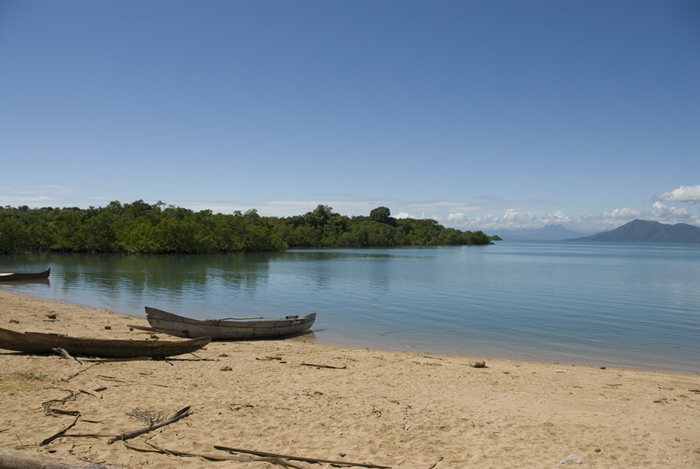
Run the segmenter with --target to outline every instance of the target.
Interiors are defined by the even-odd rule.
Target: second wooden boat
[[[24,280],[45,279],[49,277],[51,268],[41,272],[0,272],[0,281],[17,281]]]
[[[154,330],[180,337],[195,337],[201,335],[211,336],[213,340],[239,340],[276,338],[298,334],[310,328],[314,322],[316,314],[312,313],[303,317],[291,316],[275,320],[248,319],[244,320],[226,319],[211,319],[201,320],[189,318],[166,312],[155,308],[145,307],[147,319]]]
[[[18,332],[0,328],[0,349],[10,350],[33,354],[50,354],[54,352],[53,348],[61,348],[74,356],[109,358],[136,358],[140,357],[161,358],[190,353],[200,349],[211,341],[211,337],[200,337],[184,341],[137,340],[104,339],[69,337],[56,334],[35,332]]]

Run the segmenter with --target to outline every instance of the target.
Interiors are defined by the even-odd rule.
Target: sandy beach
[[[623,467],[700,468],[700,375],[608,367],[604,368],[429,354],[334,347],[304,342],[303,336],[281,341],[213,342],[197,352],[163,360],[91,361],[59,356],[34,356],[0,349],[0,403],[0,463],[10,465],[39,459],[63,467],[167,468],[179,467],[312,468],[350,466],[424,469],[469,468]],[[17,331],[42,331],[83,337],[145,339],[153,334],[128,327],[149,325],[145,319],[0,291],[0,327]],[[185,408],[184,417],[139,435],[122,434],[147,428],[149,422],[163,423]],[[250,450],[295,458],[251,454]],[[159,333],[158,340],[179,340]],[[224,451],[220,447],[247,451]]]

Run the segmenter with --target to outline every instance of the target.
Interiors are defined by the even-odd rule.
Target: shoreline
[[[89,461],[122,468],[191,467],[230,467],[227,461],[213,462],[197,457],[156,453],[147,443],[185,453],[229,455],[213,447],[217,445],[322,459],[369,463],[399,468],[510,467],[558,467],[573,454],[587,467],[700,467],[700,374],[646,370],[612,366],[602,367],[335,346],[304,342],[302,337],[284,340],[237,342],[213,342],[194,354],[167,359],[118,362],[79,362],[58,356],[32,356],[0,349],[0,394],[5,416],[0,423],[0,452],[24,457]],[[128,324],[148,325],[144,318],[0,291],[0,328],[52,332],[84,337],[142,339],[151,334],[129,329]],[[133,416],[135,408],[169,416],[189,405],[191,412],[186,418],[128,441],[107,442],[110,436],[145,426]],[[264,468],[281,467],[273,462],[238,462],[236,467]],[[62,436],[43,446],[39,442],[66,428],[74,419],[77,423]],[[78,416],[47,413],[46,409],[80,412]],[[332,465],[293,461],[300,467],[328,467]],[[486,368],[471,367],[476,361],[485,361]],[[160,340],[172,339],[159,333]]]
[[[336,333],[330,336],[326,333],[321,337],[315,336],[312,329],[306,337],[296,337],[286,340],[303,340],[312,344],[352,348],[369,349],[390,352],[424,353],[465,357],[476,356],[483,356],[495,359],[579,366],[628,368],[633,369],[652,371],[665,371],[679,373],[700,374],[700,368],[693,369],[683,360],[677,362],[653,360],[653,355],[641,357],[636,357],[629,355],[619,355],[613,358],[597,355],[589,350],[587,355],[582,355],[581,350],[569,351],[561,350],[544,353],[533,353],[531,349],[511,350],[504,354],[500,348],[489,345],[481,345],[473,347],[469,351],[465,351],[462,347],[419,342],[411,345],[404,345],[392,342],[384,342],[378,345],[375,341],[363,341],[353,338],[349,339]],[[63,299],[51,299],[25,292],[17,293],[8,290],[0,289],[0,293],[4,292],[22,295],[40,300],[53,301],[93,309],[109,311],[103,306],[95,307],[86,302]],[[121,311],[113,313],[121,315],[145,320],[145,314]]]

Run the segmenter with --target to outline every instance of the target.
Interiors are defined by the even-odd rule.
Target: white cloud
[[[501,215],[490,213],[483,216],[473,217],[469,217],[462,212],[451,213],[446,217],[445,224],[449,226],[467,230],[525,229],[540,228],[546,225],[554,224],[563,225],[570,225],[575,222],[570,216],[560,210],[551,214],[537,215],[528,211],[520,211],[513,209],[508,209]]]
[[[690,215],[687,209],[683,208],[669,207],[664,205],[658,201],[653,204],[653,208],[652,215],[658,219],[668,219],[672,220],[677,219],[684,219],[689,217]]]
[[[535,215],[529,212],[522,213],[512,209],[508,209],[502,218],[506,221],[511,222],[527,223],[536,219]]]
[[[52,206],[62,206],[60,207],[70,206],[61,199],[61,195],[78,193],[74,190],[60,185],[45,185],[26,189],[22,189],[10,186],[4,186],[0,187],[0,206],[13,206],[17,207],[25,205],[34,208]]]
[[[641,212],[630,208],[623,208],[621,209],[616,209],[611,212],[604,212],[602,216],[604,218],[619,219],[632,220],[641,216]]]
[[[654,200],[657,200],[669,202],[696,202],[700,201],[700,185],[690,186],[682,186],[669,192],[665,192],[654,196]]]
[[[566,223],[571,221],[571,217],[562,211],[558,210],[553,214],[547,215],[544,219],[548,220],[549,224],[559,224]]]

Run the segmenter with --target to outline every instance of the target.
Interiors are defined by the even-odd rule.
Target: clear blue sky
[[[611,229],[635,218],[700,225],[700,3],[696,0],[566,0],[358,1],[177,0],[0,0],[0,206],[84,207],[139,200],[226,213],[254,208],[262,215],[300,215],[323,203],[344,215],[368,215],[372,208],[388,206],[394,216],[428,217],[461,229],[537,228],[553,222],[575,230]]]

